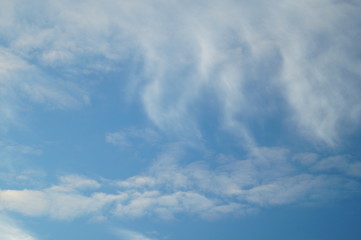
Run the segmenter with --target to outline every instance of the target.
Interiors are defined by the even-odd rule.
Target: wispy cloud
[[[111,232],[115,233],[113,234],[119,237],[119,239],[124,240],[155,240],[157,239],[147,237],[144,235],[138,232],[133,231],[125,229],[116,229]]]
[[[308,0],[304,1],[281,0],[259,1],[212,0],[186,1],[109,0],[103,2],[88,0],[80,2],[51,0],[31,2],[21,1],[3,1],[0,14],[0,129],[22,121],[21,113],[34,106],[61,110],[84,106],[90,102],[89,89],[95,75],[125,67],[136,70],[130,74],[137,77],[123,80],[143,107],[144,112],[152,124],[145,127],[124,128],[106,135],[106,141],[122,148],[134,147],[138,144],[153,145],[168,140],[187,143],[195,140],[201,146],[205,133],[205,123],[214,121],[220,131],[233,134],[241,144],[245,153],[241,158],[216,152],[209,162],[184,159],[187,151],[176,145],[160,154],[147,171],[125,179],[102,180],[86,178],[75,174],[61,177],[57,183],[22,190],[11,188],[0,190],[0,209],[30,216],[47,216],[58,219],[70,219],[82,216],[96,217],[114,215],[121,218],[151,216],[170,220],[180,214],[194,215],[208,219],[235,214],[247,214],[267,206],[318,202],[359,193],[361,169],[358,161],[342,155],[322,157],[314,153],[296,153],[287,148],[261,147],[254,122],[263,121],[267,129],[269,119],[276,119],[295,138],[306,138],[312,143],[324,143],[330,147],[342,143],[342,137],[360,127],[361,109],[359,79],[361,75],[360,56],[360,5],[349,1]],[[0,238],[10,239],[9,231],[19,239],[34,240],[31,236],[14,225],[4,223],[0,228]],[[31,146],[16,144],[4,146],[0,142],[0,147],[11,153],[40,154],[40,150]],[[141,234],[126,230],[119,230],[119,237],[127,239],[151,239]],[[15,180],[26,180],[37,173],[23,171]],[[279,133],[268,131],[273,137]]]
[[[6,3],[6,14],[2,15],[1,29],[4,33],[1,66],[2,76],[11,74],[12,81],[2,80],[0,85],[3,98],[1,110],[4,116],[11,119],[17,106],[5,104],[19,99],[9,97],[9,89],[18,88],[34,102],[49,103],[62,107],[84,102],[83,95],[69,91],[69,83],[57,80],[45,81],[49,76],[42,72],[45,68],[60,69],[65,80],[80,67],[85,71],[105,71],[110,67],[123,64],[126,58],[142,66],[131,84],[139,93],[148,117],[161,129],[181,135],[200,137],[202,132],[197,116],[202,110],[202,102],[207,96],[219,106],[213,116],[219,118],[223,126],[250,142],[252,133],[247,126],[247,119],[285,113],[299,132],[312,141],[322,141],[330,145],[336,144],[347,130],[342,126],[359,127],[361,112],[358,78],[361,74],[358,43],[360,21],[356,20],[361,6],[346,2],[335,2],[323,0],[295,3],[291,1],[266,1],[261,4],[242,1],[174,1],[170,2],[158,1],[108,1],[102,4],[89,0],[79,3],[49,1],[38,3],[39,11],[27,11],[31,6],[26,2],[19,4]],[[31,74],[32,81],[13,81]]]
[[[102,193],[94,193],[90,196],[87,196],[80,193],[70,193],[48,189],[43,190],[4,190],[0,192],[0,197],[2,201],[1,209],[18,212],[28,216],[49,216],[56,219],[71,219],[86,215],[92,214],[93,215],[100,211],[107,203],[114,201],[114,198],[118,198],[118,196],[114,196]],[[31,205],[27,204],[30,202],[34,203]]]
[[[161,157],[150,169],[148,173],[121,182],[121,186],[127,189],[138,189],[144,193],[134,200],[129,205],[120,207],[120,214],[138,215],[142,213],[148,213],[151,205],[155,209],[159,208],[159,215],[170,217],[179,212],[191,212],[204,217],[216,217],[220,215],[233,213],[244,214],[257,208],[265,206],[312,202],[316,203],[327,199],[339,197],[349,191],[354,192],[359,186],[358,181],[353,179],[354,175],[349,178],[349,174],[345,172],[327,174],[326,172],[315,174],[315,167],[310,166],[308,170],[300,169],[298,165],[291,160],[294,155],[286,149],[276,148],[256,148],[244,159],[237,159],[227,156],[221,156],[217,159],[220,163],[217,168],[212,168],[205,162],[201,161],[182,166],[178,161],[178,157],[167,154]],[[317,160],[316,166],[326,160]],[[343,189],[344,193],[340,195],[337,189]],[[128,207],[135,212],[123,211]],[[192,202],[191,207],[186,204]],[[169,209],[168,206],[175,206]]]
[[[312,166],[311,169],[318,172],[332,172],[339,173],[347,175],[351,177],[355,177],[360,178],[361,176],[361,162],[357,161],[350,160],[350,157],[344,156],[334,156],[323,159]]]
[[[28,155],[41,155],[42,153],[43,152],[39,149],[38,149],[35,147],[27,145],[17,144],[8,144],[1,142],[0,143],[0,148],[5,151],[17,153]]]
[[[281,79],[281,83],[285,84],[283,88],[290,105],[295,113],[295,117],[301,129],[307,131],[307,135],[319,138],[329,143],[337,143],[339,135],[348,130],[343,127],[345,122],[354,126],[355,120],[360,118],[360,107],[357,92],[358,87],[356,76],[360,76],[360,59],[353,57],[352,51],[361,51],[358,47],[354,47],[353,43],[360,33],[356,33],[350,25],[360,25],[360,21],[354,22],[359,6],[355,7],[352,3],[334,3],[327,1],[309,1],[301,3],[284,5],[285,13],[276,18],[280,28],[275,31],[277,39],[282,46],[280,50],[283,57],[283,65]],[[288,17],[293,23],[289,24]],[[291,14],[295,17],[290,18]]]
[[[18,169],[14,167],[10,166],[6,166],[0,173],[0,177],[2,184],[3,189],[7,188],[6,187],[6,186],[10,186],[25,187],[44,186],[44,178],[45,180],[47,174],[43,171],[38,169]]]
[[[11,51],[0,48],[0,103],[1,111],[0,120],[2,123],[2,127],[5,128],[11,123],[15,125],[21,123],[21,118],[19,118],[19,114],[30,107],[29,103],[42,105],[50,109],[65,109],[78,107],[88,102],[88,98],[86,92],[78,87],[76,84],[59,79],[47,73],[35,65],[29,63],[20,57],[15,55]]]
[[[137,28],[137,34],[132,35],[140,44],[145,61],[147,83],[144,88],[143,101],[149,117],[161,128],[171,131],[178,129],[194,131],[194,112],[192,111],[206,92],[219,101],[224,125],[243,135],[244,119],[257,116],[263,113],[275,114],[272,110],[275,104],[277,109],[288,113],[290,118],[299,131],[312,140],[320,140],[332,145],[336,143],[340,135],[347,130],[342,127],[344,121],[353,126],[358,126],[356,119],[360,119],[359,88],[356,76],[360,76],[360,62],[352,53],[356,44],[354,28],[342,28],[338,26],[360,25],[360,22],[354,23],[358,8],[348,3],[340,4],[327,1],[320,1],[295,4],[291,1],[274,2],[266,4],[264,8],[247,2],[228,1],[207,3],[200,1],[203,5],[175,2],[161,5],[172,17],[173,21],[163,21],[163,13],[155,14],[151,5],[142,13],[151,20],[140,26],[138,22],[128,22]],[[275,96],[279,96],[284,102],[275,102]],[[173,35],[170,29],[178,29]]]
[[[152,145],[154,146],[159,143],[162,139],[162,137],[157,131],[150,128],[139,128],[131,127],[133,128],[122,129],[124,130],[108,133],[106,136],[106,140],[107,142],[115,145],[122,148],[134,147],[136,145],[144,144],[148,145]]]
[[[0,215],[0,238],[3,240],[36,240],[38,239],[31,234],[20,227],[18,225],[15,221],[10,218],[3,215]]]
[[[84,189],[94,189],[98,188],[102,185],[101,184],[94,180],[77,175],[68,175],[60,177],[60,184],[55,186],[51,188],[52,190],[61,191],[72,191]]]
[[[4,190],[0,191],[1,208],[5,211],[13,211],[32,216],[48,216],[59,219],[70,219],[82,216],[109,216],[113,215],[123,218],[137,218],[145,216],[156,216],[163,219],[173,219],[178,215],[189,214],[208,219],[231,215],[245,215],[268,206],[310,203],[315,204],[333,199],[349,197],[358,192],[360,188],[358,163],[339,156],[308,160],[316,154],[294,154],[287,149],[279,148],[256,148],[243,159],[236,159],[230,156],[221,155],[216,157],[217,165],[212,167],[206,162],[200,161],[182,165],[180,150],[171,149],[160,156],[147,172],[122,180],[95,180],[76,175],[70,175],[61,177],[58,184],[43,189],[33,190]],[[28,201],[34,204],[28,205]]]
[[[0,156],[1,160],[0,165],[0,178],[2,183],[2,187],[18,185],[19,186],[32,186],[43,181],[46,174],[42,171],[33,166],[30,168],[29,159],[32,158],[36,158],[42,155],[43,153],[42,149],[36,145],[29,145],[15,142],[10,140],[2,141],[0,139]]]

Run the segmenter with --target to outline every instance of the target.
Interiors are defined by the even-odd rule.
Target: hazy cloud
[[[122,80],[130,99],[140,102],[149,121],[147,127],[124,128],[106,135],[104,140],[121,148],[137,147],[141,144],[152,146],[167,141],[158,157],[148,170],[126,179],[98,180],[74,174],[60,177],[58,183],[40,188],[0,189],[0,209],[30,216],[47,216],[58,219],[70,219],[86,215],[100,220],[104,216],[132,217],[155,216],[165,219],[175,218],[179,214],[187,214],[209,219],[222,216],[245,214],[264,207],[327,200],[358,193],[360,188],[361,164],[351,156],[336,155],[324,156],[313,152],[296,153],[285,147],[261,147],[257,136],[258,128],[254,124],[261,120],[271,137],[278,135],[276,128],[267,128],[275,122],[287,130],[285,134],[297,139],[301,136],[312,143],[323,143],[331,148],[342,143],[343,137],[359,128],[361,120],[360,83],[361,69],[360,52],[361,22],[359,17],[361,5],[347,1],[314,0],[296,1],[289,0],[249,1],[224,0],[174,1],[153,0],[61,1],[52,0],[20,1],[4,0],[0,12],[0,130],[22,121],[21,113],[34,105],[60,110],[82,107],[90,102],[90,89],[97,75],[124,67],[135,70],[129,74],[133,76]],[[174,141],[192,145],[193,140],[203,146],[206,124],[215,121],[218,130],[236,137],[226,139],[243,149],[243,156],[215,153],[206,159],[187,159],[187,150],[169,142]],[[35,240],[31,235],[14,224],[0,218],[0,239]],[[0,143],[5,152],[28,154],[41,154],[40,150],[32,146]],[[127,230],[118,230],[119,238],[145,240],[152,239],[140,233]],[[15,174],[21,180],[27,180],[33,172]]]
[[[321,160],[314,165],[313,165],[311,169],[315,171],[322,172],[335,172],[340,174],[344,174],[353,177],[361,178],[361,162],[352,160],[350,160],[350,158],[346,156],[333,156]]]
[[[0,120],[2,123],[4,129],[11,123],[16,125],[20,123],[19,113],[23,111],[29,107],[29,103],[38,104],[45,106],[50,109],[64,109],[78,107],[88,102],[88,98],[86,92],[78,87],[76,84],[55,78],[34,65],[30,64],[20,57],[7,50],[0,48],[0,103],[1,111]]]
[[[15,221],[10,218],[3,215],[0,215],[0,238],[3,240],[37,240],[37,238],[36,238],[26,231],[24,230],[20,227],[18,225]]]
[[[5,211],[13,211],[32,216],[48,216],[59,219],[70,219],[86,215],[93,217],[115,215],[122,218],[128,217],[135,218],[146,216],[155,216],[165,219],[171,219],[181,214],[189,214],[209,219],[230,215],[239,215],[248,214],[264,207],[278,205],[308,203],[317,203],[334,199],[348,197],[360,188],[358,163],[342,157],[337,156],[309,161],[304,160],[314,157],[311,153],[295,154],[284,148],[255,148],[243,159],[239,159],[229,156],[221,155],[217,157],[217,165],[213,166],[203,161],[192,162],[187,164],[182,163],[182,148],[169,150],[159,157],[147,172],[122,180],[95,180],[76,175],[60,176],[59,183],[48,188],[36,190],[0,190],[0,197],[1,209]],[[302,159],[301,163],[294,159]],[[305,164],[303,169],[299,164]],[[28,202],[34,203],[29,206]]]
[[[84,102],[85,93],[74,91],[69,84],[70,77],[64,73],[76,72],[80,65],[84,73],[95,70],[103,72],[115,65],[121,65],[125,59],[133,59],[133,64],[142,66],[130,85],[139,93],[148,117],[161,129],[181,135],[201,137],[197,116],[202,110],[202,99],[209,95],[217,105],[222,125],[243,138],[253,136],[246,123],[248,118],[272,116],[281,112],[297,126],[296,130],[312,141],[322,141],[330,145],[337,144],[341,136],[348,131],[344,125],[354,128],[359,127],[361,108],[358,93],[360,89],[358,82],[361,72],[358,42],[361,22],[357,20],[360,6],[351,3],[322,0],[298,3],[288,0],[259,3],[243,1],[153,1],[107,1],[101,4],[92,0],[81,3],[49,1],[36,1],[36,7],[20,0],[16,4],[6,1],[0,27],[4,34],[0,60],[2,79],[0,83],[2,114],[9,119],[14,117],[14,110],[21,106],[8,104],[19,100],[11,89],[19,89],[33,102],[63,107],[78,105]],[[55,80],[44,72],[47,67],[60,69],[65,81]],[[32,76],[31,80],[24,80],[28,74]],[[91,59],[91,63],[82,59]]]
[[[157,239],[147,237],[144,235],[138,232],[133,231],[125,229],[116,229],[112,231],[114,235],[118,236],[120,240],[155,240]]]
[[[131,127],[133,128],[128,128],[121,131],[113,132],[107,134],[106,137],[106,141],[119,147],[124,148],[138,146],[142,144],[150,145],[154,145],[158,144],[162,140],[162,136],[156,131],[152,129],[148,128],[139,128]]]

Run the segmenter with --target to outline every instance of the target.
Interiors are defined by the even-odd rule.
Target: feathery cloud
[[[36,238],[29,233],[18,226],[15,221],[10,218],[3,215],[0,215],[0,238],[3,240],[37,240],[37,238]]]
[[[47,188],[35,190],[26,189],[22,190],[0,190],[0,208],[4,211],[13,211],[32,216],[48,216],[58,219],[70,219],[82,216],[109,216],[113,215],[123,218],[139,218],[145,216],[155,216],[165,219],[171,219],[179,215],[187,214],[209,219],[230,215],[245,215],[268,206],[309,203],[318,203],[332,199],[348,197],[360,188],[358,163],[339,156],[313,160],[311,162],[303,160],[309,158],[312,154],[293,154],[289,150],[280,148],[256,148],[243,159],[236,159],[230,156],[217,156],[218,165],[212,167],[204,161],[193,162],[186,164],[181,164],[181,149],[176,150],[172,149],[160,156],[147,172],[122,180],[104,180],[98,181],[75,175],[64,176],[59,179],[59,183]],[[305,168],[299,168],[301,163]]]
[[[347,2],[336,2],[324,0],[295,3],[289,0],[265,2],[261,4],[244,1],[174,1],[170,2],[158,1],[107,1],[101,4],[92,0],[80,3],[48,1],[38,1],[39,12],[29,10],[30,4],[23,1],[16,4],[6,1],[6,13],[2,15],[1,29],[4,33],[2,54],[6,60],[1,60],[2,76],[12,74],[11,81],[1,80],[2,97],[2,114],[11,119],[17,106],[4,104],[19,99],[10,97],[9,90],[14,87],[19,88],[34,102],[46,103],[50,102],[61,107],[83,103],[82,93],[69,93],[69,80],[54,86],[59,80],[44,81],[45,68],[59,69],[66,80],[70,76],[63,73],[72,73],[81,67],[85,72],[98,71],[103,72],[115,65],[122,66],[125,60],[141,67],[131,84],[139,93],[148,117],[161,129],[180,135],[200,137],[202,132],[196,115],[202,111],[202,99],[208,96],[218,103],[219,107],[213,117],[220,115],[222,125],[248,141],[253,139],[247,120],[282,113],[294,123],[296,131],[312,141],[321,141],[331,145],[337,144],[342,136],[349,131],[342,126],[359,127],[361,106],[358,95],[359,90],[360,60],[354,52],[360,52],[356,39],[360,36],[358,16],[360,6]],[[13,81],[31,74],[36,81]]]

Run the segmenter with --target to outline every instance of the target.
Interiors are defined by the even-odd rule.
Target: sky
[[[358,239],[361,234],[361,105],[361,2],[353,0],[221,0],[75,0],[0,0],[0,240],[61,240],[65,239],[110,240],[216,240],[220,239],[235,240],[319,240]]]

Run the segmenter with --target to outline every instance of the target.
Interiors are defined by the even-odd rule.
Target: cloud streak
[[[106,133],[105,141],[124,149],[159,146],[162,151],[146,171],[125,179],[91,179],[75,174],[60,177],[57,183],[19,189],[9,188],[0,190],[0,211],[15,212],[28,216],[45,216],[63,220],[86,216],[94,219],[111,216],[122,218],[136,218],[154,216],[164,219],[172,219],[184,214],[209,219],[232,215],[246,215],[270,206],[323,202],[358,194],[360,189],[361,165],[351,156],[339,155],[327,156],[290,150],[288,142],[274,143],[280,134],[276,126],[281,125],[285,135],[299,141],[308,140],[310,148],[321,143],[332,149],[343,144],[343,138],[359,129],[361,120],[360,83],[361,70],[360,53],[361,22],[359,16],[361,5],[352,1],[310,0],[299,2],[288,0],[251,1],[235,0],[216,1],[112,0],[103,1],[87,0],[81,2],[48,0],[26,1],[4,0],[0,14],[0,131],[23,121],[20,114],[40,106],[49,110],[64,110],[82,107],[91,103],[92,94],[98,94],[99,75],[130,69],[126,74],[119,74],[119,81],[130,99],[142,105],[142,110],[147,118],[144,125]],[[0,238],[35,240],[30,234],[0,217]],[[211,152],[213,141],[222,134],[227,134],[227,142],[238,147],[234,155],[221,153],[217,147]],[[6,154],[41,154],[35,147],[17,144],[12,145],[0,143]],[[132,231],[120,230],[117,235],[122,238],[147,240],[146,236]],[[44,178],[43,172],[24,172],[13,179],[31,182],[32,177]],[[267,147],[262,147],[263,142],[259,138],[265,128],[270,137]],[[198,157],[203,150],[209,155]],[[270,147],[278,144],[285,147]]]
[[[126,148],[133,147],[140,144],[152,145],[154,146],[161,142],[162,138],[162,136],[156,131],[150,128],[146,128],[144,129],[132,127],[132,128],[123,129],[123,130],[115,132],[108,133],[105,138],[108,143],[115,145],[121,148]]]
[[[119,237],[119,239],[136,240],[156,240],[153,238],[149,238],[142,234],[134,231],[123,229],[117,229],[113,231],[114,235],[115,235]]]
[[[123,64],[125,59],[131,59],[134,64],[142,66],[130,85],[136,88],[148,116],[158,128],[180,135],[200,137],[202,132],[196,115],[202,111],[202,99],[208,96],[219,104],[220,119],[223,126],[249,142],[253,134],[248,131],[248,119],[269,116],[283,112],[301,134],[312,141],[320,141],[334,146],[346,131],[343,126],[359,127],[361,107],[358,95],[360,71],[359,47],[356,41],[360,36],[358,16],[360,6],[349,1],[337,2],[327,0],[309,1],[297,3],[288,0],[251,3],[246,1],[174,1],[170,2],[158,1],[107,1],[103,4],[89,0],[83,3],[47,1],[37,1],[38,6],[42,13],[49,13],[52,17],[29,10],[29,4],[21,1],[17,4],[6,2],[1,29],[5,33],[3,40],[6,49],[1,51],[7,58],[0,64],[8,75],[11,69],[29,68],[29,61],[36,70],[26,70],[26,73],[35,71],[38,81],[24,82],[19,83],[12,81],[12,86],[17,85],[34,102],[52,102],[61,107],[73,105],[83,101],[80,93],[70,95],[61,90],[69,83],[63,83],[54,90],[38,73],[48,67],[60,69],[62,73],[73,72],[79,67],[85,69],[83,73],[95,70],[105,72],[110,69]],[[3,115],[10,119],[16,107],[3,105]],[[2,80],[2,92],[9,92],[9,81]],[[1,102],[16,101],[7,95]],[[16,79],[22,76],[11,76]]]
[[[251,151],[245,159],[236,159],[232,157],[222,155],[216,158],[218,165],[213,167],[202,161],[185,164],[180,163],[180,155],[174,149],[161,155],[147,172],[124,180],[104,180],[98,181],[75,175],[64,176],[59,179],[59,183],[47,188],[35,190],[26,189],[22,190],[0,190],[0,206],[3,211],[14,211],[30,216],[49,216],[56,219],[71,219],[83,216],[93,217],[102,216],[117,216],[121,218],[138,218],[146,216],[154,216],[164,219],[172,219],[180,215],[194,215],[202,218],[211,219],[232,215],[247,215],[265,207],[280,205],[311,203],[316,204],[334,199],[347,198],[359,192],[360,186],[359,178],[361,169],[358,163],[353,160],[340,156],[322,158],[309,154],[292,154],[288,149],[274,148],[258,148]],[[301,170],[301,165],[307,168]],[[34,204],[28,205],[28,201]]]
[[[86,179],[72,175],[70,176],[65,176],[60,179],[62,183],[43,190],[4,190],[0,191],[1,207],[2,210],[8,210],[18,212],[28,216],[49,216],[56,219],[71,219],[85,215],[93,214],[99,212],[106,204],[111,202],[120,197],[115,195],[107,194],[99,192],[92,192],[89,196],[76,190],[79,189],[85,190],[90,187],[91,188],[99,186],[94,180]],[[34,204],[29,205],[29,201]]]
[[[78,107],[86,104],[88,100],[86,92],[73,83],[58,79],[40,69],[36,66],[17,56],[7,49],[0,48],[0,103],[1,111],[0,120],[3,124],[2,128],[6,128],[10,123],[16,125],[21,123],[19,113],[26,111],[30,105],[29,103],[42,105],[49,109],[69,109]]]
[[[37,240],[37,238],[36,238],[29,233],[24,230],[20,227],[11,219],[10,218],[3,215],[0,215],[0,238],[3,240]]]

